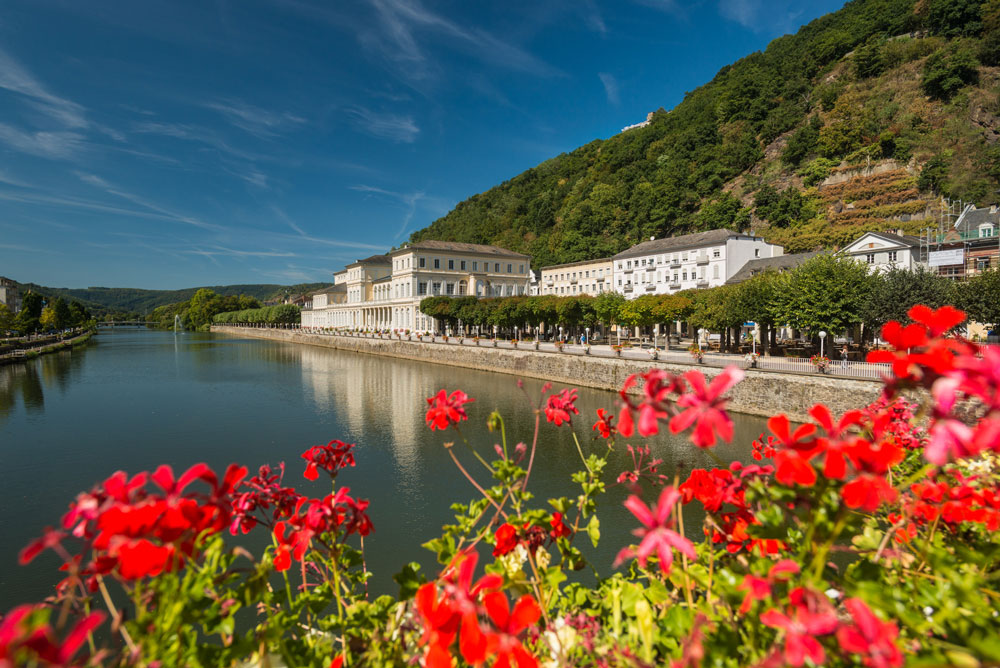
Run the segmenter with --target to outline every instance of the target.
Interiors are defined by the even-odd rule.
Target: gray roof
[[[530,259],[529,256],[496,246],[459,242],[454,242],[430,240],[406,244],[392,253],[397,253],[409,249],[416,249],[438,251],[458,252],[482,255],[489,255]]]
[[[1000,212],[993,207],[989,207],[977,208],[973,205],[969,205],[955,223],[955,227],[960,233],[965,234],[978,231],[979,225],[986,223],[992,223],[994,226],[1000,224]]]
[[[310,294],[314,295],[323,294],[327,294],[346,293],[346,284],[343,283],[334,285],[315,291]]]
[[[726,283],[731,284],[741,283],[756,275],[768,270],[782,272],[794,269],[806,261],[824,252],[823,250],[803,253],[777,256],[777,257],[753,259],[746,262]]]
[[[713,230],[660,239],[651,240],[642,242],[616,255],[611,259],[616,260],[664,252],[670,252],[721,243],[733,237],[750,236],[724,229]]]
[[[882,232],[871,232],[870,234],[901,245],[912,247],[919,247],[921,243],[920,239],[918,237],[911,235],[899,235],[894,233]]]
[[[377,254],[364,259],[358,259],[353,263],[346,266],[348,267],[359,265],[387,265],[392,264],[388,254]]]
[[[393,280],[391,275],[388,275],[383,277],[371,280],[372,284],[386,282]]]
[[[612,262],[612,257],[605,257],[603,258],[598,258],[589,260],[585,260],[567,263],[552,265],[541,267],[541,270],[548,270],[591,264],[605,262]]]

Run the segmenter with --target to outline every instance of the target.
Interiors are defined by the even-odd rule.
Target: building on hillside
[[[528,292],[529,296],[537,296],[541,294],[541,272],[537,270],[531,270],[529,274],[529,283]]]
[[[0,277],[0,303],[4,304],[9,308],[11,312],[15,313],[19,312],[21,305],[21,300],[18,286],[14,280],[4,277]]]
[[[899,268],[909,270],[915,270],[921,263],[921,241],[918,237],[886,232],[867,232],[843,249],[842,253],[867,265],[870,272],[883,272],[893,268]]]
[[[750,260],[783,256],[783,247],[765,242],[761,237],[720,229],[642,242],[614,256],[613,289],[630,299],[643,294],[668,294],[687,289],[721,286]]]
[[[541,268],[541,282],[539,294],[563,296],[588,295],[594,296],[613,290],[612,285],[613,267],[611,257],[549,266]]]
[[[984,271],[1000,267],[1000,211],[996,205],[979,208],[969,204],[962,212],[952,228],[941,234],[930,237],[927,244],[927,264],[941,275],[956,279],[968,278]]]
[[[764,272],[770,271],[781,273],[795,269],[806,261],[822,253],[822,251],[809,252],[749,260],[725,283],[730,284],[738,284]]]
[[[406,245],[385,255],[373,256],[347,266],[343,271],[335,273],[335,287],[344,285],[345,299],[341,302],[329,302],[321,309],[314,303],[308,317],[303,313],[303,326],[321,326],[343,328],[406,329],[417,331],[438,331],[438,323],[418,310],[420,301],[429,296],[449,296],[502,297],[528,294],[530,283],[530,257],[495,246],[455,242],[423,241]],[[320,325],[311,324],[322,321],[330,324]]]

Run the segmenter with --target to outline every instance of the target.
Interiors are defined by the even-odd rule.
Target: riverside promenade
[[[380,355],[548,380],[555,383],[618,391],[628,376],[657,366],[676,374],[698,368],[709,380],[730,364],[748,367],[742,357],[705,354],[704,364],[698,364],[689,354],[659,351],[655,360],[646,350],[625,349],[619,354],[608,346],[592,346],[588,353],[583,346],[547,343],[521,342],[515,346],[508,342],[479,339],[436,338],[411,336],[314,333],[303,330],[260,327],[238,327],[214,325],[211,332],[232,336],[305,344],[359,353]],[[878,398],[882,386],[875,378],[847,377],[815,372],[808,360],[787,370],[769,369],[764,357],[764,368],[746,368],[746,378],[731,391],[730,409],[740,413],[767,416],[782,412],[794,420],[808,420],[808,411],[815,403],[826,403],[834,413],[862,407]]]

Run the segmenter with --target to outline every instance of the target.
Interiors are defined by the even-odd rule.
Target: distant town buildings
[[[927,264],[939,274],[955,279],[967,278],[987,270],[1000,268],[1000,212],[996,205],[979,208],[969,204],[962,212],[951,229],[927,239],[926,258]]]
[[[21,300],[17,284],[11,279],[4,277],[0,277],[0,303],[4,304],[14,313],[19,312],[21,305]]]
[[[793,270],[808,260],[822,253],[823,250],[803,253],[777,256],[750,260],[725,283],[732,285],[740,283],[767,271],[782,273]]]
[[[783,247],[768,243],[756,236],[721,229],[667,238],[644,241],[613,257],[614,269],[614,290],[630,298],[645,294],[667,294],[689,289],[721,286],[735,274],[750,260],[783,256]]]
[[[549,266],[541,268],[541,279],[540,294],[564,296],[585,295],[595,296],[604,292],[613,291],[613,265],[611,257],[593,260],[589,260]]]
[[[645,121],[637,123],[625,127],[619,132],[625,132],[634,129],[648,126],[652,122],[655,112],[649,112],[647,116]]]

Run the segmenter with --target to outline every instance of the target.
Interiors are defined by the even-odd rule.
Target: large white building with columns
[[[528,294],[530,278],[530,257],[495,246],[455,242],[423,241],[408,244],[387,254],[372,256],[349,265],[335,275],[335,286],[345,285],[346,297],[343,301],[328,301],[320,307],[314,298],[313,308],[302,312],[302,326],[356,329],[408,329],[414,331],[435,331],[435,320],[419,312],[420,300],[430,296],[452,296],[500,297]]]

